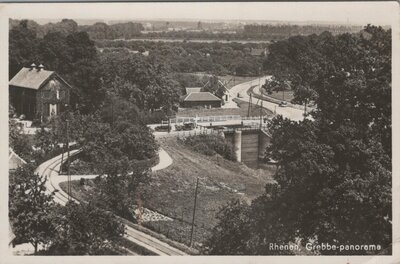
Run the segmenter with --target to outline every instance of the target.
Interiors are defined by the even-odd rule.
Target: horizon
[[[87,21],[97,22],[128,21],[195,21],[236,22],[245,21],[252,22],[302,24],[329,24],[352,25],[364,25],[371,24],[383,26],[392,25],[400,21],[395,20],[396,2],[291,2],[246,2],[200,2],[185,3],[181,2],[170,2],[166,3],[98,3],[94,4],[84,3],[76,3],[62,4],[58,3],[46,4],[46,8],[41,4],[4,5],[4,11],[9,14],[9,18],[18,19],[24,18],[40,21],[55,21],[67,18],[82,22]],[[62,16],[57,11],[62,6]]]

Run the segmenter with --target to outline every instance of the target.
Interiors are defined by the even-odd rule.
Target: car
[[[287,107],[287,102],[285,101],[281,101],[279,104],[280,107]]]
[[[178,131],[187,131],[192,130],[196,127],[195,123],[191,122],[187,123],[182,124],[184,125],[175,125],[175,129]]]

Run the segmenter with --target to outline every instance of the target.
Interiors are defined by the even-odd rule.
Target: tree
[[[16,122],[15,120],[9,119],[9,145],[13,150],[18,155],[25,160],[28,161],[32,160],[34,157],[34,152],[32,147],[32,143],[27,136],[22,133],[22,129],[21,125]]]
[[[111,213],[98,209],[91,204],[77,204],[74,202],[69,202],[64,206],[59,206],[56,211],[53,221],[56,230],[53,234],[50,245],[45,253],[51,255],[113,255],[118,253],[118,242],[124,233],[124,225]]]
[[[217,76],[213,75],[210,77],[209,77],[207,82],[205,86],[203,87],[204,91],[207,91],[215,95],[220,98],[222,98],[226,91],[226,88],[221,84],[219,79]]]
[[[34,246],[35,254],[38,252],[38,246],[41,245],[45,246],[49,243],[52,235],[55,231],[52,224],[51,213],[54,207],[53,200],[53,194],[48,194],[46,191],[46,181],[45,177],[35,174],[33,165],[28,164],[18,168],[15,172],[10,174],[9,195],[10,199],[9,204],[9,216],[13,232],[15,235],[14,244],[26,243],[30,243]]]
[[[165,63],[153,57],[149,58],[140,55],[130,54],[126,55],[112,53],[102,56],[102,65],[103,87],[108,91],[113,90],[115,95],[128,100],[133,104],[137,106],[139,110],[153,112],[158,109],[162,109],[166,111],[170,110],[178,103],[181,92],[181,88],[179,84],[170,78],[170,70]]]
[[[134,216],[132,212],[132,208],[138,195],[137,188],[140,184],[145,182],[148,177],[147,173],[150,165],[146,163],[143,165],[139,165],[154,158],[158,147],[154,140],[154,137],[146,126],[132,123],[127,121],[116,121],[113,125],[97,121],[89,124],[80,143],[82,147],[82,153],[81,158],[87,161],[95,167],[105,176],[98,179],[97,182],[100,191],[96,199],[98,205],[108,210],[111,210],[123,217],[134,220]]]
[[[243,241],[246,250],[252,254],[287,254],[287,252],[271,251],[267,248],[269,242],[305,244],[319,244],[323,243],[349,245],[379,245],[388,251],[364,249],[344,252],[325,250],[314,250],[313,254],[365,254],[390,253],[392,227],[391,162],[391,112],[390,84],[391,76],[391,33],[380,28],[368,26],[359,34],[344,34],[336,36],[326,33],[303,37],[294,37],[284,41],[275,43],[271,51],[270,67],[277,69],[287,69],[277,74],[277,80],[288,81],[299,91],[295,94],[295,100],[309,100],[312,94],[318,108],[311,113],[313,120],[306,119],[296,122],[278,116],[270,123],[271,143],[267,150],[273,160],[277,160],[276,185],[266,187],[266,193],[252,202],[248,219],[244,217],[242,225],[246,226],[251,238]],[[225,250],[238,247],[230,239],[224,246]],[[312,89],[311,95],[305,94],[302,99],[300,91],[306,92]],[[228,228],[224,228],[217,233],[229,232]],[[378,124],[383,126],[378,129]]]
[[[38,40],[36,35],[36,31],[32,28],[28,27],[28,20],[21,20],[18,26],[11,28],[9,32],[9,80],[22,68],[30,65],[37,60],[37,54]]]
[[[283,102],[285,100],[284,96],[284,92],[290,90],[290,87],[287,81],[280,80],[278,79],[274,76],[272,76],[270,80],[268,79],[266,80],[264,85],[262,87],[268,94],[272,94],[274,92],[282,92],[282,98]]]

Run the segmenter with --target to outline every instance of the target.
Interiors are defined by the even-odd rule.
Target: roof
[[[189,94],[184,98],[184,101],[221,101],[221,99],[214,95],[209,92],[193,92]]]
[[[189,94],[193,92],[201,92],[202,87],[187,87],[186,89],[185,87],[186,93],[187,94]]]
[[[37,69],[26,68],[24,67],[10,80],[9,85],[37,90],[41,87],[43,83],[47,81],[54,73],[54,71],[42,70],[38,71]]]

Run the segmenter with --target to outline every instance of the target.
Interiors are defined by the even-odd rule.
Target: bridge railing
[[[210,116],[190,117],[182,117],[170,118],[170,120],[164,120],[160,123],[163,125],[169,124],[167,123],[170,122],[170,124],[189,123],[189,122],[204,123],[220,122],[234,120],[258,120],[266,118],[268,118],[268,116],[257,116],[243,117],[239,115],[221,115],[219,116]]]

